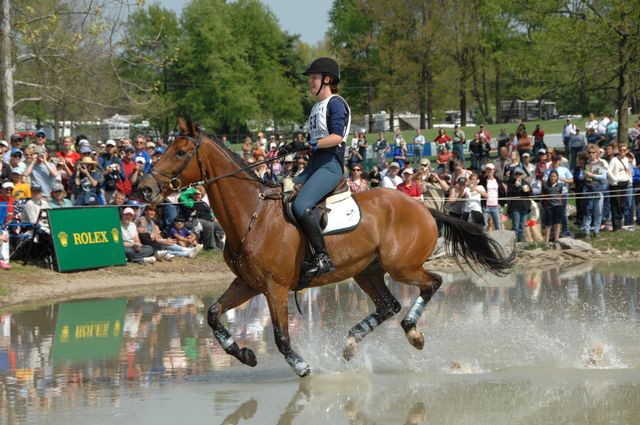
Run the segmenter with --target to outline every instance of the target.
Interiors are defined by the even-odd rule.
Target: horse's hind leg
[[[416,324],[433,295],[442,284],[442,278],[438,275],[427,271],[421,268],[421,269],[412,273],[403,274],[396,276],[392,276],[395,280],[412,285],[418,286],[420,290],[420,294],[401,322],[401,325],[410,344],[420,350],[424,348],[424,335],[416,329]]]
[[[377,310],[368,316],[357,324],[349,331],[346,346],[343,351],[343,356],[346,360],[350,360],[355,354],[360,341],[382,323],[400,311],[401,306],[385,285],[384,278],[385,271],[377,265],[368,268],[353,278],[360,287],[372,300]]]
[[[292,369],[301,377],[307,376],[310,372],[310,367],[297,352],[294,351],[291,346],[288,325],[288,288],[272,283],[269,286],[265,294],[269,308],[273,325],[276,344],[280,352],[284,355],[285,359]]]
[[[257,364],[255,355],[251,349],[247,348],[240,349],[234,338],[229,333],[220,320],[221,315],[256,296],[259,292],[255,289],[249,286],[240,279],[236,278],[222,296],[209,308],[207,318],[209,326],[212,328],[214,336],[226,353],[233,356],[243,363],[252,367]]]

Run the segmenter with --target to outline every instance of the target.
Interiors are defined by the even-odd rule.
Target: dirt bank
[[[14,265],[13,270],[0,273],[0,309],[18,306],[85,298],[146,295],[179,295],[194,291],[204,291],[214,294],[219,294],[226,289],[233,279],[233,275],[224,262],[220,253],[208,252],[195,259],[176,258],[169,262],[162,262],[151,265],[141,265],[129,264],[125,266],[70,273],[59,273],[31,266]],[[516,270],[540,270],[552,267],[569,267],[584,263],[592,263],[604,261],[625,261],[640,258],[640,252],[622,252],[611,250],[604,252],[587,252],[576,250],[547,250],[537,249],[519,252]],[[451,258],[438,258],[427,263],[427,268],[433,271],[452,272],[461,270]]]

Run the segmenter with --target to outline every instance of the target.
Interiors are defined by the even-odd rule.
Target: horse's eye
[[[176,154],[176,156],[180,158],[185,156],[186,154],[187,153],[183,150],[178,150]]]

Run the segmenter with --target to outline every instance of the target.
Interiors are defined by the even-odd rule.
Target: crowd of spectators
[[[203,249],[221,249],[224,244],[224,233],[217,222],[209,205],[204,188],[192,188],[156,208],[142,205],[132,198],[138,184],[166,151],[162,138],[155,142],[149,137],[137,136],[132,140],[128,138],[91,143],[86,136],[64,137],[56,148],[47,142],[45,132],[37,130],[34,141],[25,140],[18,133],[11,136],[9,143],[0,139],[0,177],[1,181],[0,206],[2,232],[0,236],[0,268],[9,269],[9,244],[19,244],[20,236],[34,232],[46,237],[48,231],[43,211],[58,208],[117,205],[122,219],[121,225],[127,258],[132,262],[146,263],[170,259],[175,256],[194,257]]]
[[[345,152],[345,175],[352,193],[358,193],[379,187],[400,190],[425,205],[483,226],[485,230],[504,228],[509,221],[518,241],[544,242],[548,247],[557,248],[560,237],[576,237],[569,229],[569,216],[583,238],[597,237],[601,231],[633,230],[636,223],[640,224],[640,172],[635,160],[640,146],[640,120],[630,129],[628,141],[617,141],[617,123],[611,114],[598,120],[591,114],[582,129],[568,118],[562,131],[563,149],[555,149],[545,143],[545,132],[538,124],[529,136],[525,123],[519,123],[512,134],[502,128],[494,139],[482,123],[469,137],[456,125],[451,135],[442,127],[434,140],[437,151],[432,159],[421,156],[427,140],[418,129],[411,142],[412,152],[407,152],[408,145],[398,128],[390,144],[382,132],[371,146],[375,158],[367,159],[368,145],[366,131],[356,131],[347,141]],[[84,136],[63,138],[56,152],[47,145],[44,131],[38,131],[34,143],[27,143],[17,134],[12,136],[9,143],[0,140],[0,176],[2,189],[0,196],[5,231],[0,235],[0,245],[8,245],[11,235],[35,225],[42,210],[75,206],[115,205],[120,207],[123,237],[128,260],[147,263],[176,256],[194,257],[203,249],[223,249],[225,236],[210,207],[204,187],[194,187],[170,196],[159,207],[145,206],[130,198],[138,184],[165,152],[163,140],[154,141],[144,136],[91,143]],[[267,139],[261,131],[255,140],[247,136],[240,150],[246,164],[258,164],[252,169],[266,184],[282,183],[287,191],[293,187],[293,178],[304,171],[309,158],[300,152],[278,159],[278,148],[287,142],[283,136],[271,135]],[[0,249],[0,268],[10,268],[5,249]],[[293,136],[303,142],[304,133]]]

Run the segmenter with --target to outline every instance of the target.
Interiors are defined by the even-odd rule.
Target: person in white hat
[[[414,172],[412,168],[408,167],[402,171],[402,183],[398,184],[397,189],[417,200],[422,202],[422,192],[418,183],[413,180]]]
[[[142,244],[140,240],[136,226],[134,222],[135,212],[133,208],[127,207],[122,211],[121,224],[121,228],[122,238],[125,249],[125,255],[129,261],[141,264],[146,263],[155,263],[154,250],[151,246]]]
[[[394,161],[390,163],[387,171],[381,182],[381,187],[384,188],[396,189],[399,184],[403,181],[399,175],[400,167],[399,163]]]

